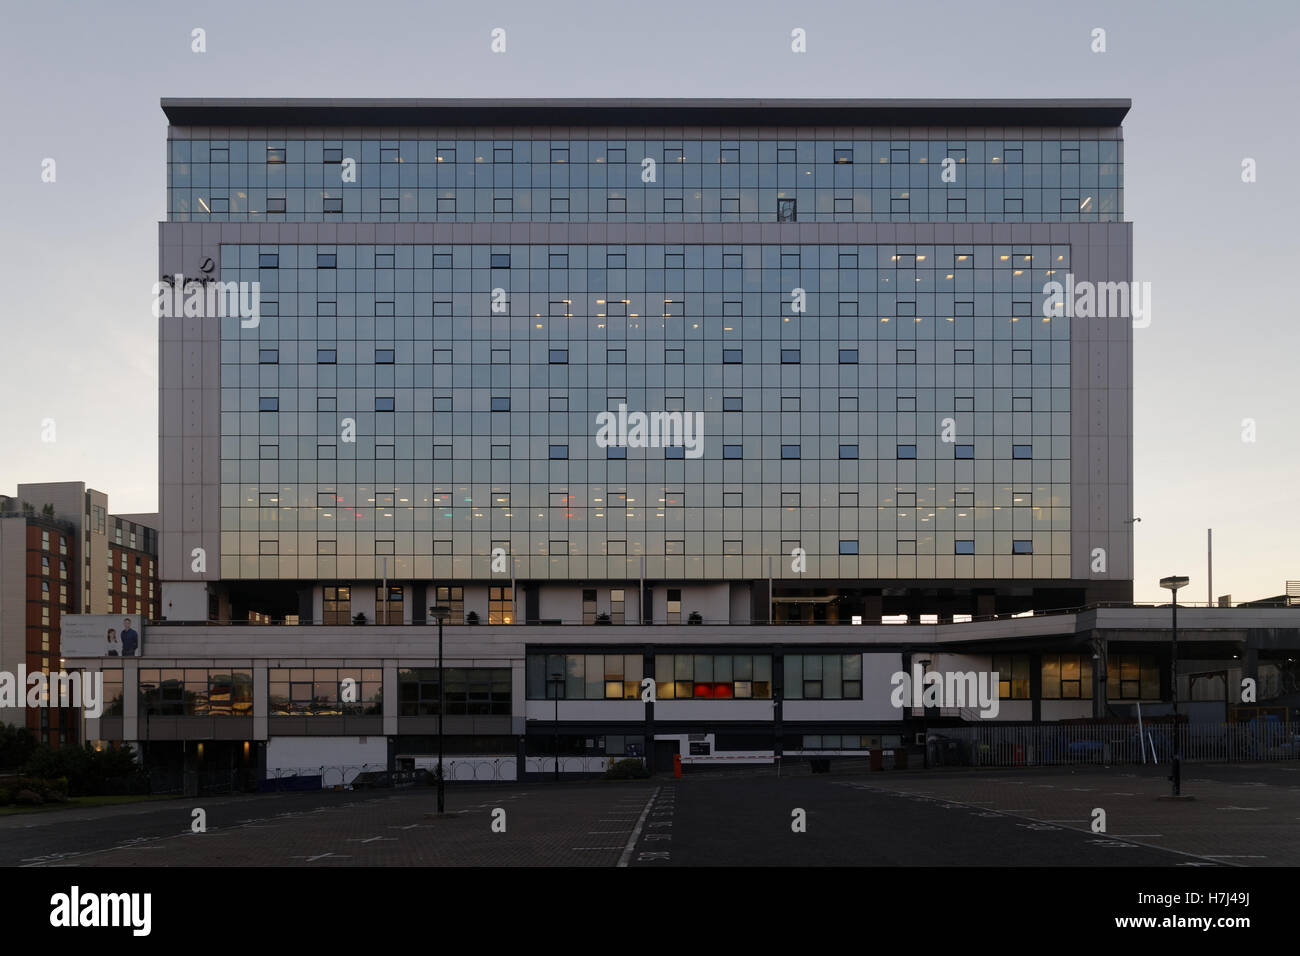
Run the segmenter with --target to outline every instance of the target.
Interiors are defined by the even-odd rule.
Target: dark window
[[[508,396],[500,397],[491,398],[491,410],[495,412],[500,411],[510,411],[510,399]]]
[[[395,351],[392,349],[375,349],[375,364],[395,364]]]
[[[327,148],[322,149],[322,163],[329,164],[339,164],[343,161],[342,148]]]
[[[278,364],[278,349],[261,349],[259,352],[259,364]]]
[[[741,396],[724,396],[723,403],[723,411],[741,411],[743,403]]]
[[[859,360],[859,354],[857,349],[841,349],[839,352],[839,364],[857,364]]]
[[[278,269],[278,253],[261,253],[259,256],[259,268],[264,269]]]
[[[392,397],[376,397],[375,402],[375,411],[380,412],[391,412],[395,410],[395,399]]]
[[[317,269],[336,269],[336,254],[328,253],[317,253],[316,263]]]
[[[286,213],[286,199],[282,197],[267,197],[267,213]]]
[[[743,459],[743,445],[737,444],[728,444],[723,446],[723,457],[727,459]]]
[[[559,460],[567,460],[569,456],[567,443],[562,445],[549,445],[549,458]]]
[[[510,254],[506,253],[498,253],[490,255],[490,267],[494,269],[503,268],[510,268]]]
[[[606,450],[608,459],[626,459],[627,455],[627,450],[625,447],[617,446],[609,446]]]
[[[1028,555],[1033,553],[1033,545],[1031,540],[1013,540],[1013,554],[1018,555]]]
[[[975,554],[975,543],[973,539],[961,539],[955,541],[955,549],[954,553],[958,555],[971,555]]]
[[[799,444],[783,444],[781,447],[781,457],[784,459],[797,459],[801,458],[801,449]]]
[[[551,349],[549,352],[549,360],[550,364],[568,364],[568,350],[564,349]]]
[[[1032,459],[1032,445],[1013,445],[1013,458],[1020,459]]]
[[[333,349],[317,349],[317,360],[318,364],[336,364],[337,360],[337,351]]]
[[[859,456],[859,445],[841,444],[839,447],[839,459],[857,459]]]
[[[897,459],[915,459],[917,455],[916,445],[897,445]]]
[[[284,164],[286,160],[284,147],[274,147],[268,146],[266,161],[269,164]]]
[[[781,360],[782,364],[800,364],[800,349],[781,349]]]
[[[740,349],[724,349],[723,354],[723,360],[724,364],[739,364],[743,362],[743,351]]]
[[[259,410],[265,412],[271,412],[278,411],[278,397],[261,397],[259,400]]]
[[[849,149],[838,149],[834,150],[834,162],[838,164],[849,164],[853,163],[854,157],[853,151],[850,147]]]
[[[859,554],[859,543],[855,540],[841,540],[839,543],[839,554],[844,555],[855,555]]]
[[[955,446],[954,455],[955,459],[974,459],[974,446],[970,444],[960,444]]]

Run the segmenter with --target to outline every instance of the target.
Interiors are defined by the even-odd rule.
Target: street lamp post
[[[445,700],[445,679],[443,641],[443,625],[450,615],[450,608],[443,606],[433,606],[429,608],[430,616],[436,620],[438,625],[439,696],[438,747],[437,792],[437,813],[442,814],[445,809],[445,782],[443,761],[444,755]]]
[[[917,662],[922,666],[922,696],[923,746],[923,769],[929,769],[928,755],[928,714],[924,700],[924,676],[927,671],[931,661],[930,659],[921,659]]]
[[[1181,795],[1181,735],[1178,723],[1178,656],[1177,591],[1188,584],[1189,578],[1185,576],[1170,576],[1161,579],[1160,586],[1171,591],[1172,597],[1171,679],[1171,687],[1174,734],[1174,740],[1171,777],[1173,796],[1177,797]]]

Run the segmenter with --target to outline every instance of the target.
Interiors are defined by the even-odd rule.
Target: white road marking
[[[636,842],[640,835],[646,819],[661,789],[657,786],[650,795],[630,837],[617,864],[618,867],[627,867]]]

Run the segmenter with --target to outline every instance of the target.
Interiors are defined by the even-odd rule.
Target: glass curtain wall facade
[[[245,100],[231,113],[172,103],[163,268],[198,276],[193,260],[210,257],[222,282],[257,283],[259,318],[219,317],[204,353],[220,411],[176,436],[204,432],[203,480],[174,479],[180,500],[202,485],[200,535],[163,529],[173,577],[238,581],[503,583],[502,555],[511,580],[556,583],[762,581],[865,585],[1015,582],[1123,588],[1128,572],[1129,461],[1110,450],[1128,444],[1127,365],[1098,380],[1080,380],[1095,339],[1132,350],[1123,318],[1104,331],[1076,329],[1081,320],[1044,314],[1044,285],[1077,272],[1128,277],[1119,107],[1083,106],[995,115],[972,106],[960,126],[918,109],[911,123],[863,106],[819,113],[816,127],[730,125],[721,106],[711,127],[582,123],[583,104],[574,104],[564,134],[539,123],[474,130],[472,110],[432,124],[413,106],[406,124],[361,106],[319,107],[295,129],[284,112]],[[179,559],[198,540],[217,553],[201,575]],[[1088,420],[1090,395],[1120,389],[1104,420]],[[1098,544],[1110,559],[1100,576],[1088,562]],[[169,439],[164,427],[164,501]]]

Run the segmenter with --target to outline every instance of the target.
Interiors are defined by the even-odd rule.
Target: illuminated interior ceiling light
[[[204,211],[209,213],[212,212],[202,197],[196,197],[197,201]]]
[[[1092,198],[1093,197],[1089,196],[1084,199],[1080,206],[1080,211],[1086,209],[1091,202]]]

